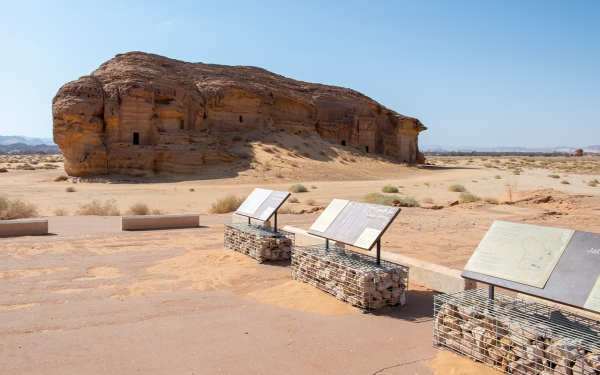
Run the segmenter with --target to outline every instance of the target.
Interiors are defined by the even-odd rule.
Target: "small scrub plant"
[[[465,185],[458,184],[454,184],[450,186],[449,186],[448,190],[452,192],[465,192],[466,190],[467,189],[463,186]]]
[[[68,176],[64,175],[60,176],[59,176],[54,179],[54,182],[59,182],[66,181],[68,180]]]
[[[117,207],[115,200],[108,200],[104,202],[95,200],[90,203],[86,204],[81,204],[76,212],[76,215],[84,215],[107,216],[119,216],[120,212]]]
[[[190,188],[188,189],[190,192],[194,192],[196,190],[194,188]]]
[[[278,214],[296,214],[296,212],[291,206],[287,205],[285,206],[283,206],[278,209]]]
[[[130,207],[128,211],[127,210],[127,215],[133,216],[137,216],[148,215],[150,211],[149,207],[145,203],[139,202]]]
[[[498,199],[491,197],[484,197],[482,200],[487,203],[494,204],[499,204],[499,203]]]
[[[317,186],[313,185],[310,187],[313,189],[317,189]]]
[[[398,193],[399,191],[397,187],[392,185],[387,185],[382,188],[382,192],[387,193]]]
[[[501,179],[501,176],[499,175],[495,175],[494,178],[497,179]]]
[[[592,187],[596,187],[600,182],[596,179],[593,180],[589,181],[588,181],[587,185]]]
[[[549,174],[548,177],[557,179],[561,177],[560,176],[556,174]]]
[[[433,204],[434,202],[434,200],[430,197],[426,197],[420,200],[421,203],[429,204]]]
[[[469,193],[461,193],[459,196],[459,202],[462,203],[476,202],[481,200],[482,199],[473,194]]]
[[[299,193],[308,192],[307,188],[304,185],[300,184],[295,184],[297,185],[292,185],[288,190],[294,193]]]
[[[428,186],[429,188],[430,184],[431,183],[426,182],[425,181],[424,186]]]
[[[275,172],[274,175],[276,178],[282,178],[284,177],[282,172],[280,171],[277,172]]]
[[[241,205],[244,202],[245,198],[241,198],[234,195],[228,195],[224,197],[217,199],[217,201],[211,204],[210,213],[215,214],[227,213],[236,211]]]
[[[298,198],[294,197],[292,197],[287,201],[290,203],[299,203],[299,202]]]
[[[4,196],[0,196],[0,220],[13,220],[17,219],[30,218],[39,216],[37,208],[34,204],[17,199],[10,199]]]
[[[316,203],[314,199],[308,199],[307,201],[306,199],[306,204],[312,206],[314,206]]]
[[[403,197],[391,195],[385,195],[378,192],[366,194],[363,200],[365,203],[376,204],[390,206],[394,205],[394,201],[397,201],[400,205],[405,206],[416,207],[420,207],[419,202],[413,197]]]
[[[570,184],[570,182],[566,180],[563,180],[559,183],[566,185],[566,184]]]
[[[163,211],[159,209],[153,209],[150,211],[150,215],[163,215]]]
[[[53,211],[54,216],[68,216],[68,211],[66,209],[62,208],[58,208]]]
[[[70,186],[66,188],[65,191],[68,192],[76,192],[76,189],[72,186]]]
[[[509,178],[504,184],[505,190],[509,199],[509,202],[512,203],[513,201],[513,197],[517,190],[518,186],[518,180],[515,178]]]

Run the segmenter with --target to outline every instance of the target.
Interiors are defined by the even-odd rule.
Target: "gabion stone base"
[[[376,265],[376,258],[332,245],[327,250],[323,244],[310,246],[294,247],[292,253],[292,279],[310,284],[363,311],[367,312],[400,307],[406,305],[407,301],[408,275],[408,267],[382,260],[380,265]]]
[[[450,294],[438,295],[434,297],[434,326],[433,341],[434,347],[453,351],[485,364],[507,374],[520,375],[600,375],[600,322],[586,318],[542,304],[514,298],[496,292],[494,300],[488,299],[488,291],[481,289],[477,289]]]
[[[289,260],[291,256],[291,248],[293,244],[293,234],[285,231],[279,230],[276,234],[272,228],[260,225],[252,225],[245,223],[230,223],[225,224],[224,237],[224,247],[249,255],[260,263],[267,261],[276,261]]]

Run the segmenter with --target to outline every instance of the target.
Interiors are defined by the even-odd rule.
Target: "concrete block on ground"
[[[409,267],[410,271],[410,281],[412,284],[427,288],[442,293],[451,293],[476,288],[476,283],[465,279],[460,276],[461,270],[454,269],[402,255],[394,253],[382,251],[381,254],[382,258],[405,266]],[[325,243],[325,239],[311,235],[305,230],[285,225],[284,230],[291,232],[295,234],[295,246],[303,246],[316,245]],[[336,243],[337,247],[344,244]]]
[[[0,236],[14,236],[37,235],[43,235],[48,234],[48,219],[33,219],[31,220],[10,220],[0,221]]]
[[[121,221],[122,225],[122,230],[133,230],[156,229],[167,229],[190,228],[194,228],[199,227],[199,214],[182,214],[180,215],[154,215],[132,216],[123,216]]]
[[[381,258],[389,260],[410,267],[410,283],[418,285],[442,293],[452,293],[476,288],[476,282],[465,279],[461,277],[461,270],[454,269],[444,266],[406,256],[400,254],[382,251]]]

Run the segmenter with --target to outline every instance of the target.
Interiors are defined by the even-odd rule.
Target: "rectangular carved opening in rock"
[[[184,128],[184,120],[182,119],[180,119],[180,130],[183,130]]]
[[[138,132],[133,132],[132,140],[132,144],[135,145],[139,145],[140,143],[140,133]]]
[[[344,140],[342,140],[341,143],[342,146],[346,146],[346,141]]]
[[[366,153],[369,153],[369,147],[367,146],[365,146],[365,149]]]
[[[243,123],[243,117],[241,116],[239,116],[239,122],[242,123]]]

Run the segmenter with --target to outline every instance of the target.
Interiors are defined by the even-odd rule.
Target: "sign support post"
[[[378,239],[376,246],[377,246],[376,253],[376,261],[377,265],[380,265],[380,261],[381,243],[381,239]]]

